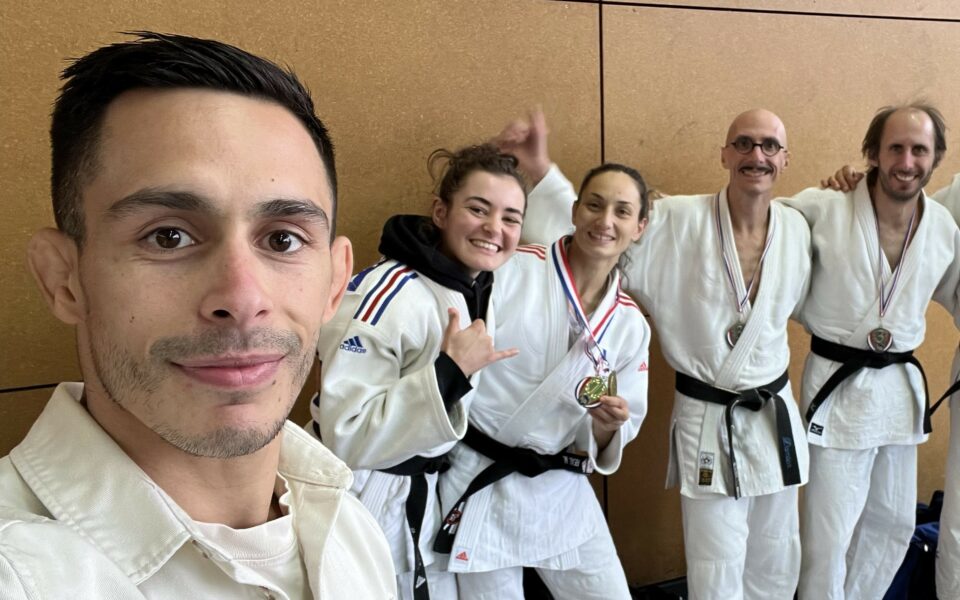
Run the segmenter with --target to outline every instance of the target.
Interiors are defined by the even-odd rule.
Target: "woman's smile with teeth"
[[[589,232],[589,236],[594,239],[601,241],[613,241],[614,237],[613,235],[594,232]]]
[[[484,240],[470,240],[473,245],[482,249],[493,251],[495,252],[500,250],[499,246],[491,242]]]

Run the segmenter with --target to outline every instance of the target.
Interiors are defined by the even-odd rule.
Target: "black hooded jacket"
[[[443,286],[462,294],[468,307],[470,319],[485,319],[493,284],[492,272],[483,271],[474,279],[467,274],[461,265],[442,253],[439,248],[439,235],[429,218],[416,215],[395,215],[385,223],[379,247],[381,254],[388,258],[396,260],[414,269],[422,275]],[[464,395],[472,389],[469,381],[457,364],[442,350],[434,363],[440,392],[445,406],[448,410]]]

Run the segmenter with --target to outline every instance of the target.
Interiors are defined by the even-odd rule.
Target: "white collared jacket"
[[[234,560],[199,532],[190,519],[110,438],[79,403],[83,384],[65,383],[58,386],[46,408],[22,443],[0,462],[0,594],[4,599],[119,598],[185,598],[183,584],[195,583],[197,593],[188,593],[189,597],[286,599],[288,595]],[[283,500],[289,507],[313,598],[353,600],[395,598],[395,581],[390,554],[381,530],[360,503],[347,493],[352,477],[349,469],[303,430],[288,422],[284,427],[279,470],[289,489]],[[181,588],[150,585],[151,578],[170,577],[173,568]]]

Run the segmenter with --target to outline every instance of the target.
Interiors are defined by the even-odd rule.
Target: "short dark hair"
[[[464,184],[469,175],[477,171],[511,177],[516,180],[524,194],[525,202],[527,193],[526,184],[518,166],[518,161],[515,156],[501,152],[496,146],[490,143],[466,146],[452,152],[442,148],[433,151],[428,158],[428,170],[435,183],[434,193],[444,204],[449,204],[453,196]]]
[[[637,187],[640,197],[640,208],[638,217],[638,221],[647,218],[649,211],[649,192],[647,184],[640,173],[634,168],[619,163],[607,162],[593,168],[585,175],[580,186],[577,197],[577,202],[579,202],[586,187],[592,179],[604,173],[611,172],[619,172],[624,174],[631,178]]]
[[[917,101],[908,104],[893,106],[886,106],[878,110],[876,114],[871,121],[862,142],[861,150],[864,157],[869,160],[875,160],[879,154],[881,141],[885,126],[890,116],[899,110],[913,110],[923,112],[930,118],[934,128],[935,137],[934,142],[934,158],[933,167],[938,166],[946,150],[946,125],[943,117],[939,110],[932,105],[924,101]],[[874,170],[872,166],[868,170],[868,176],[874,175]]]
[[[270,61],[220,41],[145,31],[125,32],[136,39],[102,47],[72,62],[60,75],[64,83],[54,107],[50,132],[52,155],[51,184],[54,214],[58,227],[82,246],[85,234],[82,201],[82,185],[97,167],[99,138],[104,116],[110,103],[125,92],[136,89],[161,89],[194,88],[228,92],[272,101],[289,110],[305,127],[313,140],[325,167],[332,197],[331,240],[335,226],[337,186],[333,146],[326,128],[316,115],[313,102],[307,89],[292,72]]]

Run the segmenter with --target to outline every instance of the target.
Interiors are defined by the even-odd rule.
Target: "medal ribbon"
[[[609,370],[605,351],[600,347],[599,342],[613,318],[616,302],[592,330],[583,308],[569,262],[565,245],[571,237],[567,236],[557,241],[551,248],[552,261],[567,300],[568,306],[575,316],[577,321],[585,332],[585,346],[584,351],[596,367],[598,373]]]
[[[874,209],[878,240],[878,285],[879,307],[879,316],[882,319],[890,305],[890,302],[899,280],[903,264],[905,261],[905,255],[915,222],[917,209],[917,205],[915,205],[906,234],[905,235],[900,258],[894,272],[890,287],[885,297],[884,286],[882,269],[883,253],[880,239],[879,220]]]
[[[716,223],[721,254],[726,273],[737,303],[737,313],[742,315],[745,306],[748,301],[768,251],[772,244],[774,223],[771,223],[771,230],[768,232],[765,246],[758,263],[757,268],[747,286],[745,294],[741,299],[737,293],[736,284],[731,266],[726,251],[724,238],[721,221],[720,200],[720,194],[716,194]]]

